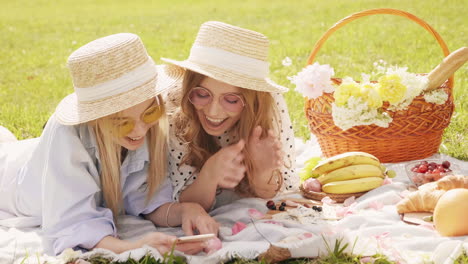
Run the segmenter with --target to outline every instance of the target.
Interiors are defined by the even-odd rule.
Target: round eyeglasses
[[[153,105],[148,108],[141,114],[140,119],[146,124],[150,124],[155,122],[163,115],[164,111],[164,107],[160,105],[155,102]],[[117,129],[117,132],[119,137],[123,137],[129,134],[134,129],[136,122],[134,119],[130,118],[117,118],[116,121],[115,125]]]
[[[224,93],[219,98],[219,103],[226,111],[230,112],[234,112],[234,113],[242,111],[245,105],[244,101],[241,95],[234,93]],[[189,97],[189,101],[195,106],[199,107],[203,107],[209,104],[213,101],[213,96],[210,90],[202,87],[195,87],[190,90]]]

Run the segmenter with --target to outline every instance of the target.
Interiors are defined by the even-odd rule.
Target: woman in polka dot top
[[[163,60],[186,70],[181,88],[171,91],[168,96],[170,121],[169,172],[174,188],[174,198],[182,202],[197,202],[207,210],[225,204],[242,197],[272,198],[280,191],[291,189],[296,176],[294,172],[294,136],[286,104],[282,95],[288,89],[274,83],[267,77],[269,70],[267,56],[269,43],[265,36],[257,32],[219,22],[211,21],[203,24],[192,47],[189,59],[181,61],[167,59]]]

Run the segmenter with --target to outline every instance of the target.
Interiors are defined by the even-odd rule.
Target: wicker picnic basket
[[[454,109],[452,89],[454,81],[452,76],[438,89],[444,89],[449,95],[448,100],[443,104],[438,105],[426,102],[422,96],[417,96],[407,109],[394,112],[388,111],[393,120],[387,128],[380,127],[375,125],[356,126],[344,131],[335,125],[332,116],[331,105],[334,101],[333,94],[326,93],[315,99],[306,98],[304,110],[311,132],[316,135],[323,154],[328,157],[350,151],[361,151],[370,153],[379,158],[381,162],[399,162],[425,158],[437,152],[441,143],[443,131],[449,124]],[[331,34],[348,23],[362,17],[379,14],[390,14],[404,17],[417,23],[429,32],[437,41],[442,49],[444,56],[448,56],[450,52],[439,34],[428,24],[412,14],[397,9],[374,9],[356,13],[344,18],[328,29],[316,43],[309,57],[307,64],[311,64],[321,47]],[[341,79],[335,78],[331,80],[337,84],[341,83]],[[384,103],[383,110],[387,109]]]

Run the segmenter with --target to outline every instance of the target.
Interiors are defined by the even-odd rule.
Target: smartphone
[[[179,237],[176,242],[178,244],[194,242],[200,242],[208,240],[216,237],[216,235],[211,233],[212,234],[203,234],[199,235],[187,236]]]

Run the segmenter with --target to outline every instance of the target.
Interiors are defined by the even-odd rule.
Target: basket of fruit
[[[441,143],[443,131],[449,124],[454,109],[453,96],[453,74],[468,59],[468,48],[463,48],[451,54],[442,38],[431,26],[412,14],[399,10],[382,8],[364,11],[353,14],[337,22],[317,41],[309,57],[306,67],[290,80],[296,85],[296,90],[304,95],[305,99],[304,109],[310,130],[316,136],[324,156],[329,157],[345,152],[356,151],[367,152],[379,158],[381,162],[398,162],[426,158],[437,152]],[[428,74],[418,74],[407,72],[407,67],[386,66],[376,65],[376,71],[369,74],[363,74],[363,80],[356,81],[349,77],[341,78],[334,78],[334,69],[328,65],[312,64],[319,50],[331,34],[348,23],[359,18],[378,14],[386,14],[400,16],[416,22],[430,33],[437,41],[446,57],[443,62]]]
[[[368,191],[376,188],[382,185],[386,176],[391,177],[395,177],[395,172],[391,170],[387,170],[380,162],[378,158],[368,153],[362,152],[345,152],[323,160],[313,159],[309,160],[305,167],[301,172],[301,178],[303,181],[300,187],[303,196],[310,199],[316,200],[320,200],[326,197],[329,197],[337,202],[342,202],[353,195],[356,199]]]

